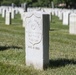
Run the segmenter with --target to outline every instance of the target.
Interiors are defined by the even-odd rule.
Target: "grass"
[[[53,18],[52,23],[50,23],[49,40],[49,65],[47,69],[42,71],[38,70],[36,70],[32,67],[27,67],[25,64],[25,44],[24,39],[25,35],[24,28],[22,26],[22,21],[20,19],[20,15],[16,15],[14,20],[12,20],[12,24],[10,25],[9,26],[4,24],[4,20],[5,19],[1,18],[1,14],[0,17],[0,75],[76,75],[76,35],[70,35],[69,32],[69,26],[62,25],[62,22],[58,20],[58,17],[53,16]]]

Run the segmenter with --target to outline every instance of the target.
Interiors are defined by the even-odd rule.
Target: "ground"
[[[53,16],[52,18],[52,22],[50,22],[49,39],[49,63],[48,68],[42,71],[38,70],[36,70],[32,67],[27,67],[25,61],[25,29],[22,25],[22,21],[20,19],[20,15],[18,15],[20,14],[16,15],[14,20],[12,20],[12,24],[10,25],[5,25],[5,24],[3,17],[2,19],[0,14],[0,18],[0,75],[76,75],[76,35],[70,35],[69,32],[69,26],[62,25],[62,21],[59,21],[58,17]]]

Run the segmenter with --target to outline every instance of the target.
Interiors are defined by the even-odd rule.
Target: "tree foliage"
[[[66,4],[66,8],[76,8],[76,3],[75,5],[76,1],[76,0],[54,0],[52,1],[56,4],[55,5],[61,4],[59,3],[63,3]]]
[[[66,4],[66,8],[70,8],[69,7],[71,8],[76,7],[75,2],[76,4],[76,0],[4,0],[0,0],[0,4],[3,5],[11,5],[13,3],[18,6],[19,5],[22,3],[26,2],[28,5],[28,6],[32,5],[30,6],[34,6],[47,7],[51,7],[51,1],[53,1],[56,7],[59,5],[57,4],[64,3]]]
[[[31,4],[33,6],[43,6],[41,7],[45,6],[46,7],[51,6],[50,3],[51,5],[51,0],[0,0],[0,4],[3,5],[11,5],[13,3],[16,5],[20,5],[21,3],[25,3],[25,2],[29,4],[30,5]]]

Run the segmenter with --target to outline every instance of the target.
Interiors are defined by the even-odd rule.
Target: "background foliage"
[[[58,5],[63,3],[67,5],[66,6],[65,8],[76,8],[76,4],[75,6],[76,0],[4,0],[0,0],[0,5],[11,5],[11,3],[13,3],[17,6],[18,6],[22,5],[20,4],[26,2],[28,3],[28,6],[39,7],[51,7],[51,2],[53,1],[56,8],[57,6],[58,8]]]

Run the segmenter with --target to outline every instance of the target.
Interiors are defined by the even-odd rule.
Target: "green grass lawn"
[[[5,25],[3,17],[2,19],[0,14],[0,75],[76,75],[76,35],[70,35],[69,32],[69,26],[65,26],[61,24],[63,23],[57,19],[59,18],[54,16],[53,17],[52,23],[50,23],[49,40],[49,62],[50,62],[48,67],[47,69],[42,71],[38,70],[35,70],[35,69],[31,67],[27,67],[25,63],[25,37],[24,39],[25,35],[24,28],[22,26],[22,21],[20,20],[20,16],[18,15],[16,15],[14,20],[12,20],[12,24],[10,25]]]

